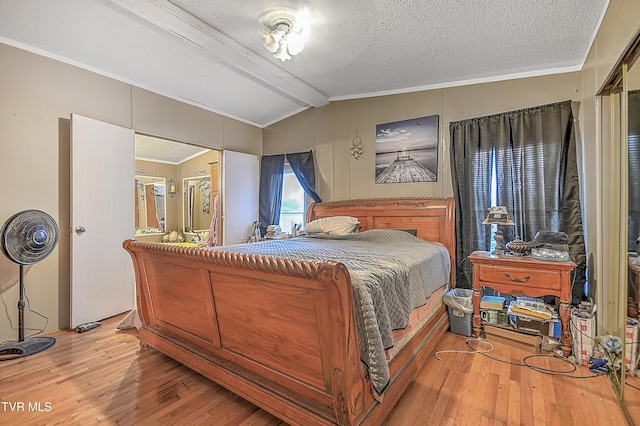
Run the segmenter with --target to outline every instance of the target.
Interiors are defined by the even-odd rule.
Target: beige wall
[[[227,149],[259,155],[262,151],[261,140],[261,129],[185,104],[172,100],[112,79],[5,45],[0,43],[0,142],[2,149],[0,156],[0,177],[4,183],[0,192],[0,219],[1,223],[20,210],[35,208],[45,211],[55,218],[61,230],[58,248],[40,263],[31,267],[25,280],[31,307],[49,318],[48,330],[69,326],[69,302],[70,260],[69,255],[70,203],[69,120],[72,113],[82,115],[152,135],[217,149]],[[18,289],[15,278],[18,266],[0,255],[0,286],[9,290],[0,291],[0,296],[7,308],[13,327],[17,327],[17,311]],[[17,332],[11,328],[6,315],[0,313],[0,341],[17,339]],[[44,320],[27,311],[26,321],[28,327],[44,327]]]
[[[452,196],[449,157],[449,123],[453,121],[566,100],[574,100],[574,110],[579,108],[582,97],[580,72],[541,77],[522,79],[395,95],[334,102],[324,107],[303,112],[263,129],[263,143],[265,155],[314,149],[318,176],[317,188],[322,200],[399,196]],[[375,129],[378,124],[435,114],[440,116],[438,181],[432,183],[374,184],[375,142]],[[350,156],[350,145],[356,134],[362,139],[364,154],[357,160]]]

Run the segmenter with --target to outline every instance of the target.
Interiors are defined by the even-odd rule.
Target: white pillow
[[[325,233],[333,235],[340,235],[349,234],[355,232],[359,223],[358,218],[347,216],[334,216],[332,217],[320,218],[306,224],[303,230],[309,233]]]

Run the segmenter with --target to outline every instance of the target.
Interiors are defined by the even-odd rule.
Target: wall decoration
[[[351,152],[351,156],[358,160],[363,154],[362,141],[361,137],[357,135],[357,129],[356,132],[356,136],[352,139]]]
[[[376,125],[375,184],[392,183],[423,182],[437,182],[438,164],[438,115],[423,117]]]

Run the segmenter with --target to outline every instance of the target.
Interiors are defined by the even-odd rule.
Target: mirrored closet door
[[[640,285],[640,141],[640,61],[637,60],[640,48],[640,40],[636,45],[636,51],[631,53],[635,56],[628,59],[625,83],[627,106],[627,144],[623,144],[627,149],[627,206],[628,218],[627,222],[626,246],[628,255],[627,260],[627,301],[626,312],[627,318],[626,343],[626,351],[631,359],[626,367],[634,369],[627,372],[623,394],[624,404],[634,423],[640,426],[640,367],[637,355],[634,357],[630,354],[638,354],[638,338],[640,331],[630,333],[631,327],[638,324],[640,317],[639,307],[640,299],[639,295]]]
[[[608,275],[611,290],[604,297],[612,308],[607,318],[601,318],[610,334],[621,339],[624,357],[614,362],[614,373],[610,375],[611,383],[619,397],[631,422],[640,425],[640,379],[637,375],[637,355],[638,336],[633,332],[638,320],[638,287],[640,279],[640,261],[637,244],[640,233],[640,66],[637,60],[640,54],[640,37],[631,46],[612,75],[605,88],[600,94],[602,142],[611,144],[610,158],[602,160],[610,171],[609,181],[610,201],[608,208],[609,222],[604,228],[608,235],[605,249],[609,249],[613,260]]]

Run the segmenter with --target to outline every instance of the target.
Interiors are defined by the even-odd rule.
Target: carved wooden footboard
[[[139,332],[141,342],[164,353],[289,423],[302,425],[379,423],[387,416],[414,376],[419,367],[449,326],[444,306],[390,362],[391,382],[384,394],[383,403],[373,398],[369,380],[361,367],[354,314],[353,295],[349,273],[343,264],[332,261],[317,263],[230,253],[127,240],[122,246],[132,255],[136,277],[138,306],[143,325]],[[355,215],[376,227],[375,220],[368,222],[363,214],[396,219],[383,221],[389,228],[420,228],[422,223],[429,223],[428,228],[438,229],[439,241],[452,241],[452,201],[448,199],[395,199],[396,205],[389,205],[389,200],[360,200]],[[346,210],[334,203],[320,203],[310,209],[310,218],[328,216],[326,208],[340,216]],[[423,217],[423,222],[415,221],[418,216]],[[447,242],[450,253],[453,247]]]

